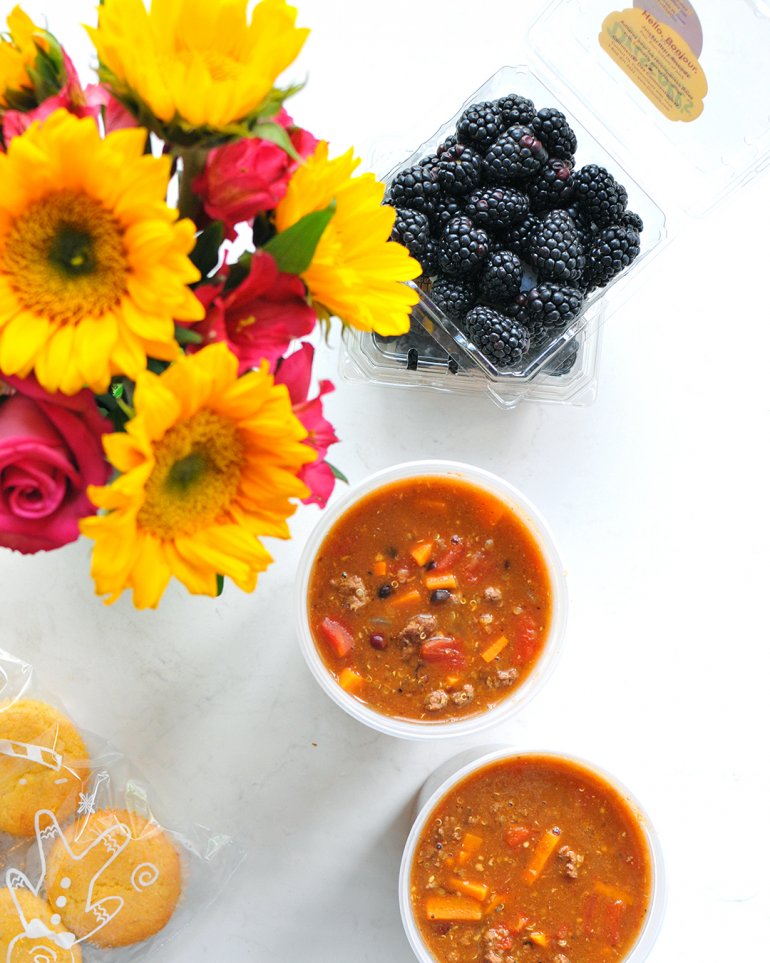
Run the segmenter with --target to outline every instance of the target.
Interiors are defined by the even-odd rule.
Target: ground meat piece
[[[463,706],[473,700],[475,693],[473,686],[469,684],[464,684],[461,689],[451,694],[450,698],[453,703],[458,706]]]
[[[501,925],[496,927],[492,927],[485,931],[483,935],[483,939],[485,954],[483,958],[484,963],[508,963],[512,958],[506,954],[513,946],[513,939],[510,932],[506,926]]]
[[[441,689],[437,689],[429,693],[425,700],[424,707],[429,711],[438,711],[445,708],[449,702],[449,697],[445,690]]]
[[[483,595],[485,600],[490,602],[497,603],[502,600],[502,594],[501,590],[495,587],[488,587],[484,589]]]
[[[558,858],[563,862],[562,870],[565,876],[572,879],[577,878],[579,869],[584,860],[583,855],[577,853],[565,845],[558,850]]]
[[[511,686],[515,682],[520,672],[515,668],[511,668],[506,670],[499,670],[493,675],[487,676],[486,683],[491,688],[495,688]]]
[[[361,576],[343,573],[338,579],[333,579],[331,583],[337,589],[341,603],[351,611],[356,611],[365,605],[372,599]]]
[[[420,614],[413,617],[401,631],[397,638],[402,646],[411,645],[415,645],[424,640],[434,633],[437,627],[437,621],[435,616],[431,614]]]

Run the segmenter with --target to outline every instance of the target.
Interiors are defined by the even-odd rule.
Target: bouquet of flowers
[[[356,175],[353,152],[330,158],[328,145],[297,125],[282,105],[299,87],[278,88],[277,79],[298,55],[309,31],[296,27],[296,11],[282,0],[262,0],[249,15],[249,0],[151,0],[104,0],[90,36],[98,56],[98,83],[83,85],[69,57],[51,33],[14,8],[0,44],[0,545],[26,553],[57,548],[83,534],[94,540],[92,571],[97,593],[112,601],[131,588],[136,607],[155,607],[173,576],[195,594],[217,595],[226,576],[247,592],[271,560],[261,537],[289,537],[287,520],[300,500],[325,505],[335,481],[326,450],[337,439],[322,410],[322,396],[333,387],[325,380],[309,398],[314,349],[306,338],[331,319],[384,334],[403,333],[418,294],[406,283],[422,269],[390,236],[396,211],[381,204],[385,188],[370,174]]]

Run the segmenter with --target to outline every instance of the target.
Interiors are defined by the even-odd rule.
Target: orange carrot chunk
[[[414,588],[408,590],[405,592],[391,596],[390,605],[392,607],[403,607],[420,602],[422,599],[422,594],[418,589]]]
[[[379,560],[376,560],[373,565],[373,574],[377,576],[383,576],[387,574],[387,562],[383,559]]]
[[[419,566],[423,566],[427,564],[432,555],[434,546],[433,542],[421,542],[414,545],[410,551],[411,556]]]
[[[364,678],[358,673],[349,667],[345,667],[340,673],[338,677],[338,681],[341,687],[347,691],[353,691],[359,688],[363,684]]]
[[[470,861],[470,859],[479,852],[483,844],[483,838],[475,834],[469,833],[465,833],[461,846],[461,850],[457,858],[457,865],[461,866]]]
[[[481,652],[482,659],[488,663],[494,660],[509,643],[509,639],[504,635],[502,635]]]
[[[540,876],[553,852],[561,840],[561,832],[556,826],[545,832],[536,844],[528,865],[523,874],[524,882],[528,885],[532,885]]]
[[[489,888],[485,883],[453,877],[449,881],[449,885],[458,892],[480,902],[484,902],[488,896]]]
[[[428,898],[425,904],[427,920],[452,921],[479,921],[482,917],[482,908],[479,902],[466,896],[433,896]]]
[[[428,575],[425,579],[425,587],[431,590],[440,589],[455,589],[458,585],[457,577],[453,574],[441,574],[437,575]]]

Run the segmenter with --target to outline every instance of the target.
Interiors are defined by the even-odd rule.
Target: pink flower
[[[221,220],[224,224],[227,238],[235,237],[235,225],[252,220],[258,213],[272,210],[286,193],[287,185],[298,164],[282,148],[270,141],[259,138],[243,138],[209,152],[203,173],[194,181],[194,190],[201,196],[206,213],[214,220]],[[275,121],[287,129],[294,148],[301,157],[308,157],[315,149],[318,141],[307,131],[292,126],[291,118],[282,110]]]
[[[278,363],[275,375],[275,381],[287,387],[295,414],[309,432],[306,443],[318,452],[316,461],[304,466],[298,476],[310,489],[311,494],[304,502],[308,504],[314,503],[323,508],[327,503],[335,485],[335,476],[325,458],[330,446],[339,441],[331,424],[323,416],[321,396],[334,390],[333,384],[327,380],[319,381],[319,394],[313,399],[308,399],[314,350],[310,344],[305,343],[296,351]]]
[[[258,251],[253,255],[249,275],[234,289],[225,293],[223,284],[198,286],[195,293],[207,309],[206,319],[192,327],[203,337],[203,345],[219,341],[225,342],[239,359],[241,372],[258,366],[263,357],[272,364],[286,352],[292,340],[304,337],[312,331],[318,318],[308,303],[304,284],[298,276],[279,272],[275,260],[266,252]]]
[[[6,377],[5,382],[13,393],[0,399],[0,545],[26,553],[55,549],[78,538],[78,519],[95,511],[86,494],[87,485],[105,485],[110,471],[102,451],[101,436],[111,430],[111,424],[99,414],[93,395],[85,390],[72,397],[46,393],[33,378]]]
[[[114,131],[138,126],[137,120],[132,113],[117,100],[102,86],[98,84],[89,84],[85,90],[85,99],[88,109],[92,111],[94,116],[102,115],[106,134]]]

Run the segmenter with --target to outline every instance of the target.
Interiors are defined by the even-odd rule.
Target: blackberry
[[[466,276],[476,273],[489,253],[489,238],[486,232],[474,226],[472,221],[467,216],[458,216],[449,221],[442,235],[439,253],[439,266],[442,271],[451,276]]]
[[[599,227],[618,223],[626,208],[628,199],[626,189],[605,169],[595,164],[583,166],[574,176],[575,186],[575,198],[588,218]]]
[[[529,211],[530,202],[527,195],[513,188],[497,187],[479,188],[469,195],[465,205],[465,212],[476,225],[486,230],[503,232],[516,223],[522,221]]]
[[[542,144],[528,126],[514,126],[505,131],[488,150],[484,158],[482,172],[485,179],[492,184],[511,185],[520,179],[532,176],[546,163],[548,156]]]
[[[439,277],[434,283],[430,292],[430,298],[443,313],[453,321],[460,322],[475,304],[477,293],[476,286],[472,281],[446,277]]]
[[[516,94],[512,94],[492,102],[501,115],[505,128],[519,125],[530,126],[532,120],[535,116],[535,107],[532,101],[522,96]]]
[[[456,196],[467,194],[479,185],[481,176],[482,157],[474,149],[457,144],[443,151],[437,165],[437,177],[442,189],[448,194]]]
[[[542,279],[561,281],[575,281],[582,275],[585,265],[585,258],[580,237],[574,222],[565,211],[555,210],[547,213],[540,224],[532,233],[529,246],[529,259]]]
[[[593,232],[590,219],[585,213],[579,204],[573,200],[573,201],[566,209],[567,214],[572,218],[579,235],[585,251],[593,240]]]
[[[503,239],[504,247],[514,252],[525,260],[529,260],[530,254],[530,245],[533,234],[541,224],[541,219],[533,214],[528,214],[523,221],[515,225],[505,234]]]
[[[574,191],[574,185],[571,165],[567,162],[558,158],[549,159],[545,166],[527,185],[527,189],[533,211],[542,211],[566,207]]]
[[[399,242],[407,248],[412,256],[421,261],[426,252],[430,231],[430,223],[427,215],[421,212],[405,208],[397,208],[391,239]]]
[[[440,191],[440,186],[436,177],[435,168],[429,165],[416,165],[396,174],[389,188],[386,199],[389,203],[398,208],[408,208],[430,214]]]
[[[522,263],[516,254],[503,250],[490,255],[482,268],[479,280],[479,298],[493,305],[504,305],[512,301],[519,294],[523,273]]]
[[[627,209],[622,216],[620,222],[622,226],[631,228],[639,234],[643,232],[644,225],[641,216],[634,212]]]
[[[529,322],[534,325],[540,322],[548,329],[563,328],[578,317],[583,304],[583,293],[576,288],[545,282],[541,282],[527,293],[527,308]]]
[[[436,275],[439,269],[439,253],[440,245],[438,240],[433,237],[428,237],[425,252],[419,260],[423,269],[423,276],[428,277]]]
[[[505,129],[506,125],[499,109],[495,103],[489,102],[481,102],[468,107],[462,114],[457,124],[457,140],[461,143],[470,145],[481,151],[486,151]]]
[[[605,286],[634,260],[640,252],[640,236],[633,228],[614,225],[603,229],[594,239],[587,252],[584,280],[589,289]]]
[[[459,143],[457,136],[453,134],[447,137],[436,149],[437,158],[440,158],[444,151],[448,150],[452,147]]]
[[[464,329],[469,338],[490,362],[501,368],[510,367],[520,362],[529,347],[529,333],[522,324],[489,307],[477,306],[470,311],[465,318]]]
[[[463,213],[463,203],[462,199],[442,193],[440,193],[435,200],[431,220],[434,234],[440,235],[450,220]]]
[[[555,108],[542,108],[530,123],[532,129],[541,141],[551,157],[572,161],[577,147],[577,139],[564,114]]]

